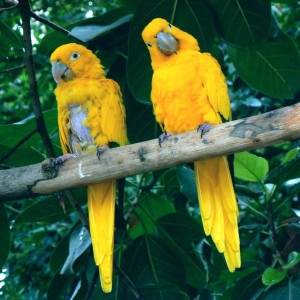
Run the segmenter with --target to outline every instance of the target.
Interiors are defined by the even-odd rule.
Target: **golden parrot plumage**
[[[104,70],[99,59],[92,52],[82,45],[71,43],[59,47],[51,54],[52,73],[57,85],[55,92],[57,101],[59,133],[62,150],[67,159],[69,153],[80,155],[89,152],[96,152],[108,146],[109,142],[115,142],[121,145],[126,145],[126,134],[125,113],[120,88],[116,82],[106,78]],[[116,184],[115,180],[88,186],[88,206],[90,230],[95,262],[99,266],[101,286],[104,292],[110,292],[112,288],[113,258],[114,244],[114,224],[116,189]]]
[[[149,51],[153,70],[151,97],[155,116],[157,121],[165,132],[176,134],[192,130],[198,129],[199,125],[208,124],[214,125],[222,123],[221,115],[226,119],[231,119],[231,110],[226,81],[219,64],[209,53],[201,53],[197,40],[192,36],[169,23],[165,19],[158,18],[151,21],[142,32],[142,37]],[[211,236],[219,252],[224,253],[228,269],[232,272],[241,265],[239,236],[238,229],[238,207],[226,156],[194,162],[195,178],[202,221],[206,235]]]

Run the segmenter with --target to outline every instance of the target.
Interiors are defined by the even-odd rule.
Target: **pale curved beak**
[[[178,42],[171,34],[163,32],[159,32],[156,37],[157,37],[158,48],[166,55],[169,56],[178,51],[179,45],[178,47]]]
[[[73,72],[72,71],[66,64],[60,63],[55,61],[55,62],[52,63],[52,74],[54,79],[57,84],[57,85],[61,85],[62,80],[64,81],[68,81],[72,79],[74,76]]]

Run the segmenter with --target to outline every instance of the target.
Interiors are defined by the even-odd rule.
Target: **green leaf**
[[[63,299],[62,295],[64,295],[73,281],[75,277],[75,275],[64,275],[56,274],[51,281],[48,287],[47,296],[47,300],[59,299]]]
[[[299,178],[300,176],[300,157],[296,157],[298,158],[294,159],[283,165],[281,165],[271,170],[271,171],[268,175],[265,181],[273,183],[277,185],[281,185],[282,183],[291,179]]]
[[[11,28],[1,21],[0,22],[0,33],[1,49],[3,45],[4,44],[16,48],[22,48],[22,43],[20,39],[16,34]]]
[[[42,141],[39,134],[35,131],[36,125],[36,119],[32,116],[17,123],[6,125],[0,125],[0,159],[8,154],[15,146],[19,145],[19,146],[8,159],[4,160],[5,163],[15,166],[19,166],[31,164],[36,163],[43,161],[46,157],[42,153],[37,150],[44,149]],[[54,136],[58,132],[57,113],[57,109],[53,109],[43,113],[45,120],[48,132],[50,136]]]
[[[53,251],[50,260],[50,268],[52,272],[52,273],[56,273],[60,271],[68,255],[69,251],[68,252],[69,241],[72,230],[70,230],[62,239],[56,246]],[[78,224],[74,225],[77,226],[77,225]]]
[[[183,166],[177,168],[177,177],[180,184],[180,192],[187,198],[192,200],[196,203],[198,203],[198,198],[196,186],[195,179],[194,171],[190,168]]]
[[[94,39],[97,37],[109,34],[113,30],[129,22],[132,16],[128,14],[128,10],[124,8],[118,8],[100,16],[95,17],[82,20],[69,25],[64,28],[70,30],[77,27],[75,30],[75,34],[77,33],[82,38],[83,34],[89,34],[87,40]],[[67,36],[57,31],[53,31],[45,36],[42,40],[40,44],[39,51],[45,55],[50,56],[51,54],[58,46],[69,43],[79,43],[81,42],[70,35]],[[101,49],[107,49],[107,45],[102,42]],[[84,32],[79,33],[79,26],[82,26]],[[113,34],[110,40],[113,40],[117,38]],[[92,23],[93,27],[90,27]],[[111,52],[114,49],[110,49]]]
[[[261,280],[262,272],[261,270],[257,270],[253,272],[244,277],[237,281],[232,291],[232,297],[231,299],[239,300],[250,299],[257,299],[260,294],[262,294],[264,287]]]
[[[253,47],[260,43],[267,38],[271,24],[271,8],[270,1],[260,0],[254,0],[250,1],[246,0],[209,0],[210,3],[217,19],[218,29],[221,35],[227,43],[240,47]]]
[[[295,280],[297,281],[288,281],[290,282],[286,285],[282,287],[272,290],[268,292],[264,299],[267,300],[274,300],[272,299],[281,300],[287,300],[285,299],[292,300],[298,300],[300,297],[300,280]]]
[[[147,193],[142,195],[139,199],[138,205],[135,207],[134,214],[131,215],[129,221],[130,225],[129,234],[132,239],[134,239],[141,235],[154,233],[156,229],[155,225],[153,221],[166,214],[170,213],[175,212],[175,208],[170,201],[164,199],[158,195],[151,193]]]
[[[288,260],[287,264],[286,264],[281,267],[285,270],[293,268],[294,266],[300,262],[300,253],[294,251],[292,252],[288,255]]]
[[[73,27],[70,32],[70,35],[79,39],[83,42],[89,42],[89,41],[94,39],[97,37],[107,33],[125,23],[129,22],[132,18],[132,14],[128,15],[124,16],[114,22],[111,23],[107,25],[103,25],[95,23],[93,23],[100,19],[98,18],[100,17],[93,18],[89,20],[89,23],[84,23],[84,24]]]
[[[282,164],[285,164],[290,161],[296,158],[298,155],[300,153],[298,148],[294,148],[287,152],[282,162]]]
[[[0,204],[0,245],[1,243],[0,252],[0,269],[1,271],[2,267],[6,260],[8,256],[10,247],[10,236],[9,221],[6,212],[5,206],[1,203]]]
[[[256,182],[258,181],[262,181],[268,172],[269,168],[268,161],[265,159],[261,157],[251,154],[247,152],[242,152],[240,153],[236,153],[234,156],[234,173],[235,177],[236,177],[243,180]]]
[[[65,213],[62,207],[59,200],[56,196],[50,196],[45,199],[38,201],[34,204],[25,209],[16,219],[16,223],[31,223],[35,222],[54,223],[63,219],[67,217],[69,213],[74,211],[68,201],[65,202]]]
[[[73,269],[73,265],[77,258],[82,255],[87,248],[91,245],[91,240],[90,235],[86,228],[81,225],[76,227],[75,228],[72,232],[69,241],[69,254],[64,264],[60,273],[60,274],[69,275],[74,273]]]
[[[262,276],[262,283],[265,285],[270,286],[278,283],[283,280],[286,276],[286,272],[271,268],[267,268],[264,272]]]
[[[147,299],[183,299],[180,292],[186,290],[186,285],[185,270],[182,263],[172,251],[167,243],[163,240],[150,235],[145,235],[134,240],[128,247],[125,252],[123,269],[126,270],[126,273],[136,286],[137,288],[141,289],[143,296]],[[123,296],[124,299],[128,297]]]
[[[280,31],[278,35],[268,41],[261,44],[254,49],[239,49],[228,46],[228,53],[240,77],[251,87],[271,97],[277,98],[290,99],[294,98],[295,94],[300,90],[300,57],[299,52],[292,40],[290,38]]]
[[[157,224],[159,231],[159,236],[168,243],[171,248],[173,253],[183,262],[187,276],[187,282],[195,288],[200,289],[204,288],[206,286],[205,281],[205,274],[202,263],[200,260],[199,255],[192,246],[192,242],[198,241],[205,237],[201,224],[191,217],[184,214],[175,213],[175,214],[166,215],[159,219]]]
[[[129,35],[128,61],[127,68],[127,74],[129,87],[132,94],[136,99],[142,102],[149,102],[151,85],[152,71],[149,53],[141,37],[141,34],[145,26],[153,19],[159,17],[164,18],[181,29],[191,34],[198,39],[201,51],[206,52],[210,51],[215,37],[215,29],[212,16],[204,1],[188,0],[184,1],[164,0],[155,0],[153,1],[141,0],[136,9],[132,22]]]

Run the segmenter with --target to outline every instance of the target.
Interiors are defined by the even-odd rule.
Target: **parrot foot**
[[[62,166],[63,166],[64,162],[71,158],[76,157],[78,157],[78,155],[74,154],[66,153],[68,154],[65,154],[54,159],[53,162],[53,166],[54,170],[56,173],[57,175],[59,167]]]
[[[199,126],[197,130],[198,133],[200,130],[201,134],[201,138],[202,138],[204,134],[208,132],[212,126],[212,125],[208,123],[204,123],[200,125]]]
[[[108,145],[104,145],[98,148],[97,149],[97,155],[99,161],[101,156],[105,151],[105,150],[109,149],[109,146]]]
[[[159,145],[161,148],[161,145],[164,140],[168,140],[168,137],[172,136],[171,135],[170,133],[166,132],[165,132],[161,134],[158,139]]]

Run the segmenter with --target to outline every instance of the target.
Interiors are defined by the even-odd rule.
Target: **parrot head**
[[[200,50],[197,41],[194,37],[171,24],[164,19],[160,18],[156,18],[151,21],[144,29],[142,33],[142,37],[150,53],[152,64],[156,60],[164,60],[166,56],[176,55],[178,51],[185,50],[193,50],[198,51]]]
[[[66,44],[59,47],[53,52],[50,58],[50,61],[52,65],[52,73],[53,77],[57,84],[57,85],[61,85],[76,78],[102,78],[104,75],[104,71],[100,61],[97,56],[93,54],[90,50],[83,46],[75,43],[69,43],[71,44]]]

